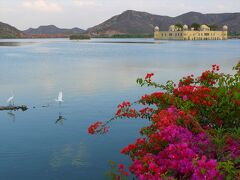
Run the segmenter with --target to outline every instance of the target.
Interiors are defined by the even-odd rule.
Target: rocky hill
[[[178,23],[189,24],[196,23],[203,24],[216,25],[221,28],[224,24],[228,25],[231,32],[240,32],[240,13],[232,13],[210,14],[204,14],[196,12],[191,12],[183,14],[179,16],[175,17],[164,16],[151,14],[146,12],[142,12],[130,10],[127,10],[121,14],[113,17],[110,19],[98,25],[88,29],[86,33],[93,35],[106,35],[110,36],[116,34],[152,34],[154,26],[159,26],[161,30],[167,30],[170,25]]]
[[[5,23],[0,22],[0,38],[19,38],[23,36],[21,35],[23,35],[21,31],[16,28]]]
[[[30,28],[24,31],[23,32],[27,35],[55,35],[59,34],[66,35],[76,34],[80,34],[85,32],[84,30],[79,28],[65,29],[59,28],[53,25],[49,25],[45,26],[40,26],[37,28]]]
[[[21,37],[34,38],[45,38],[68,37],[72,34],[80,34],[85,33],[91,35],[100,36],[125,35],[147,35],[152,34],[155,26],[159,26],[161,30],[167,30],[170,25],[180,23],[189,25],[193,23],[206,24],[210,25],[214,25],[220,28],[225,24],[229,26],[229,31],[233,34],[238,34],[240,31],[240,13],[230,13],[208,14],[204,14],[196,12],[189,12],[176,17],[164,16],[151,14],[146,12],[135,11],[131,10],[127,10],[121,14],[115,16],[104,22],[85,31],[83,29],[77,28],[67,29],[59,28],[53,25],[43,26],[36,28],[30,28],[24,31],[20,31],[14,27],[4,23],[0,23],[0,38],[17,38]]]

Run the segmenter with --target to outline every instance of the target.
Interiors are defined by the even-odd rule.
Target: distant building
[[[211,28],[206,25],[201,25],[199,30],[195,30],[194,28],[190,28],[186,25],[183,26],[183,28],[180,28],[174,25],[171,25],[168,31],[160,31],[160,28],[157,26],[155,27],[154,32],[154,38],[157,40],[227,40],[228,38],[228,28],[225,24],[223,27],[222,31],[214,31],[210,29]]]

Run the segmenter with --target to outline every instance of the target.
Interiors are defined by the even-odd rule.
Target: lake
[[[105,174],[108,170],[108,161],[111,160],[120,163],[130,164],[129,158],[120,154],[121,148],[135,141],[139,135],[138,130],[149,123],[143,120],[118,120],[112,123],[110,131],[107,135],[91,136],[86,132],[90,124],[98,120],[107,120],[113,116],[119,103],[125,100],[135,101],[145,93],[151,93],[155,89],[141,88],[136,83],[137,77],[144,77],[146,73],[151,72],[155,73],[154,80],[163,83],[170,79],[177,81],[180,77],[194,73],[199,75],[202,70],[211,68],[211,64],[219,64],[224,72],[231,73],[231,69],[240,59],[240,40],[214,41],[155,41],[151,39],[96,39],[80,41],[70,41],[66,39],[41,39],[9,40],[0,40],[0,105],[6,105],[6,100],[14,93],[16,105],[27,105],[30,109],[25,112],[15,112],[5,111],[0,112],[0,179],[9,180],[16,179],[21,180],[32,179],[39,180],[46,179],[53,180],[106,179]],[[58,95],[59,91],[63,91],[64,102],[60,107],[54,100]]]

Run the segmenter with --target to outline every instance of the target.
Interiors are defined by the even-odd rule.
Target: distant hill
[[[23,35],[21,31],[16,28],[5,23],[0,22],[0,38],[19,38],[23,36],[21,35]]]
[[[127,10],[121,14],[113,17],[110,19],[98,25],[91,28],[87,29],[86,33],[93,35],[107,35],[109,36],[117,34],[152,34],[154,26],[159,26],[161,30],[167,30],[171,24],[181,23],[191,25],[189,24],[196,23],[203,24],[216,25],[221,28],[225,24],[229,26],[229,30],[232,32],[240,32],[240,13],[232,13],[210,14],[204,14],[196,12],[191,12],[183,14],[179,16],[175,17],[164,16],[151,14],[146,12],[142,12],[130,10]]]
[[[83,29],[77,28],[67,29],[59,28],[53,25],[49,25],[45,26],[40,26],[37,28],[30,28],[24,31],[23,32],[27,35],[56,35],[60,34],[65,35],[77,34],[81,34],[85,32]]]
[[[164,16],[151,14],[146,12],[135,11],[131,10],[126,10],[121,15],[117,15],[102,23],[98,25],[85,30],[78,28],[67,29],[59,28],[53,25],[41,26],[37,28],[30,28],[22,32],[14,27],[4,23],[0,23],[0,38],[17,38],[21,37],[32,38],[45,38],[68,37],[73,34],[85,34],[96,36],[131,35],[138,37],[138,35],[146,37],[153,34],[153,30],[155,26],[159,26],[161,30],[167,30],[170,25],[178,23],[187,24],[197,23],[201,24],[216,25],[220,29],[225,24],[229,26],[229,31],[233,34],[239,34],[240,30],[240,13],[230,13],[208,14],[204,14],[196,12],[189,12],[176,17]]]

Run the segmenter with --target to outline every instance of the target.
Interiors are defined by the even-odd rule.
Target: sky
[[[84,29],[94,26],[110,18],[115,15],[119,14],[126,10],[135,10],[148,12],[153,14],[173,16],[177,16],[190,11],[194,11],[204,13],[215,13],[236,12],[240,12],[240,0],[0,0],[0,22],[4,22],[14,26],[21,30],[29,29],[30,27],[35,28],[41,25],[48,25],[52,24],[62,28],[69,28],[78,27]]]

